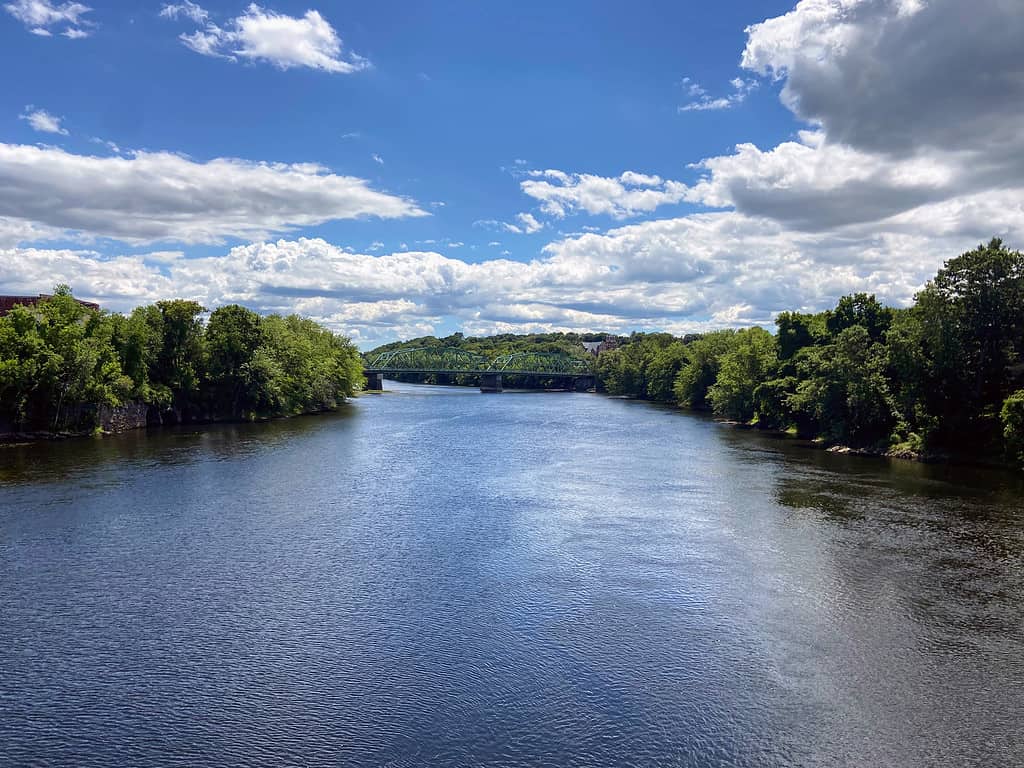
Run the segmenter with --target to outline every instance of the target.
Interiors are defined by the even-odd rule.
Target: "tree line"
[[[683,340],[666,334],[633,334],[617,349],[598,356],[598,373],[607,392],[672,403],[699,410],[709,410],[718,417],[838,444],[906,454],[1005,458],[1024,463],[1024,257],[996,239],[949,261],[919,293],[911,307],[898,309],[881,305],[873,295],[857,294],[841,298],[834,309],[819,313],[781,312],[774,335],[761,328],[722,330]]]
[[[638,333],[616,338],[618,346],[590,358],[602,391],[710,412],[720,418],[828,443],[897,454],[1007,458],[1024,463],[1024,257],[997,239],[949,261],[905,309],[883,306],[873,295],[857,294],[841,298],[833,309],[817,313],[783,312],[776,317],[776,334],[759,327],[677,336],[666,333]],[[385,345],[367,355],[404,347],[455,347],[491,358],[511,352],[561,352],[584,359],[581,342],[605,339],[605,334],[533,334],[467,338],[459,333],[443,338],[427,337]],[[429,375],[409,374],[408,380],[429,380]]]
[[[301,316],[261,315],[237,304],[216,309],[204,320],[207,310],[195,301],[171,300],[137,308],[129,316],[101,311],[79,304],[67,286],[58,286],[53,296],[33,306],[18,306],[0,320],[0,419],[19,430],[78,430],[96,426],[100,407],[115,408],[131,402],[146,404],[157,421],[237,420],[292,415],[334,407],[362,385],[362,364],[356,348],[346,339]]]
[[[582,350],[582,342],[605,339],[605,334],[506,334],[483,338],[427,337],[385,345],[367,355],[408,347],[455,347],[490,359],[513,352],[556,352],[589,361],[603,391],[708,411],[717,417],[834,444],[907,454],[1007,458],[1024,463],[1024,256],[996,239],[947,262],[907,308],[886,307],[866,293],[842,297],[834,308],[820,313],[783,312],[776,317],[776,334],[757,327],[677,337],[666,333],[634,333],[594,358]],[[0,418],[22,429],[77,429],[95,420],[96,408],[137,401],[174,420],[247,419],[294,414],[332,407],[363,386],[361,357],[349,341],[299,316],[262,316],[237,304],[218,308],[204,321],[205,309],[191,300],[161,301],[123,316],[95,310],[78,303],[64,286],[53,297],[32,307],[18,307],[0,321]]]

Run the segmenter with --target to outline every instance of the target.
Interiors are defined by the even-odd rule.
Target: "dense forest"
[[[1003,459],[1024,463],[1024,257],[996,239],[948,262],[917,296],[912,307],[899,309],[883,306],[873,296],[862,294],[843,297],[834,309],[813,314],[786,311],[776,318],[776,334],[757,327],[680,337],[664,333],[637,333],[617,339],[617,348],[601,352],[594,361],[600,387],[607,392],[709,411],[720,418],[841,445],[897,454]],[[490,356],[509,351],[565,351],[579,356],[583,340],[602,339],[603,335],[548,334],[467,339],[458,334],[441,339],[423,338],[404,343],[410,346],[455,346]]]
[[[137,308],[129,315],[114,314],[88,307],[75,300],[67,286],[59,286],[52,297],[35,305],[16,307],[0,321],[0,421],[19,431],[82,430],[97,426],[101,409],[136,403],[146,405],[152,422],[254,419],[330,409],[362,385],[362,366],[357,350],[349,341],[306,319],[295,316],[263,316],[238,305],[220,307],[203,319],[206,310],[195,301],[173,300]]]

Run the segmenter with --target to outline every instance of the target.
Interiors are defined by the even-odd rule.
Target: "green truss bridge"
[[[532,377],[539,379],[560,381],[573,390],[594,385],[595,377],[588,362],[562,353],[525,352],[502,355],[491,360],[461,349],[444,347],[420,347],[393,350],[363,359],[368,390],[381,390],[384,377],[400,374],[432,374],[443,380],[457,375],[479,377],[481,392],[502,392],[502,376]]]

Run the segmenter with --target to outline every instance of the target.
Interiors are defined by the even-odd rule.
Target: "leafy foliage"
[[[1007,451],[1011,457],[1024,466],[1024,389],[1016,391],[1005,400],[1001,412],[1001,418]]]
[[[117,406],[134,399],[185,420],[248,419],[293,414],[333,407],[358,389],[362,380],[361,360],[353,344],[312,322],[298,317],[262,316],[236,305],[216,309],[204,324],[205,309],[193,301],[172,300],[138,308],[126,316],[97,311],[76,301],[67,286],[59,286],[52,297],[31,307],[19,306],[0,320],[0,418],[21,429],[79,429],[95,425],[98,406]]]

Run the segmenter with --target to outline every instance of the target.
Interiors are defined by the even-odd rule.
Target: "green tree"
[[[675,401],[674,387],[680,371],[686,362],[686,346],[680,341],[673,341],[657,351],[647,366],[647,397],[651,400],[659,402],[671,402]]]
[[[1016,391],[1006,398],[1001,409],[1001,419],[1007,454],[1011,459],[1024,465],[1024,389]]]
[[[892,324],[893,310],[880,304],[875,296],[863,293],[851,295],[842,297],[834,310],[826,313],[826,325],[829,335],[833,337],[837,336],[844,330],[856,325],[864,328],[872,342],[880,342]]]
[[[160,315],[161,346],[149,374],[150,381],[169,390],[173,399],[184,405],[198,391],[203,354],[203,326],[200,316],[207,310],[196,302],[184,300],[158,301],[156,305]]]
[[[860,325],[853,325],[841,331],[832,344],[805,349],[797,361],[799,380],[795,393],[789,398],[789,405],[803,434],[813,433],[828,440],[857,445],[868,445],[887,440],[895,423],[888,384],[884,374],[886,359],[882,345],[873,342],[867,329]]]
[[[265,384],[263,378],[252,364],[253,358],[262,341],[261,318],[257,313],[238,305],[227,305],[212,312],[205,329],[204,347],[206,355],[205,375],[205,389],[215,411],[236,418],[259,408],[262,393],[258,390]]]
[[[707,334],[688,345],[686,350],[687,362],[680,370],[674,385],[674,394],[680,404],[695,410],[708,410],[712,407],[708,397],[708,390],[716,383],[721,359],[736,343],[735,330],[723,330]]]
[[[921,323],[922,354],[928,362],[927,411],[937,420],[932,442],[942,448],[955,450],[968,444],[978,449],[992,449],[1001,442],[999,412],[1004,401],[1020,382],[1022,356],[1024,352],[1024,256],[1006,248],[1000,240],[994,239],[988,243],[949,261],[917,297],[916,311]]]
[[[0,318],[0,404],[7,417],[20,427],[59,429],[80,427],[95,423],[95,405],[119,405],[131,389],[131,381],[122,374],[120,362],[112,341],[115,323],[108,315],[83,305],[75,300],[67,286],[58,286],[53,296],[33,307],[16,307],[6,318]]]
[[[758,326],[738,331],[731,337],[729,349],[720,356],[715,383],[708,388],[707,398],[710,402],[715,415],[735,420],[750,421],[756,416],[755,390],[765,381],[772,378],[777,368],[778,359],[775,338],[767,331]]]

